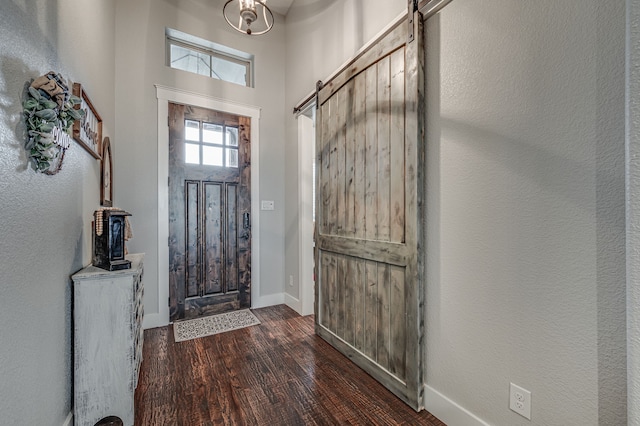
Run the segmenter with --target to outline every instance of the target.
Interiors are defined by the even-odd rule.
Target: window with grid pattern
[[[238,128],[219,124],[196,121],[187,119],[185,122],[185,163],[201,165],[234,168],[238,168]]]

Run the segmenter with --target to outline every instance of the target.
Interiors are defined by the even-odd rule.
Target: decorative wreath
[[[65,150],[70,147],[71,139],[68,134],[69,129],[75,121],[83,119],[84,111],[73,108],[82,101],[69,93],[69,88],[60,74],[51,71],[46,74],[37,78],[30,84],[23,103],[25,120],[28,136],[25,146],[30,160],[36,171],[51,174],[57,173],[61,168]]]

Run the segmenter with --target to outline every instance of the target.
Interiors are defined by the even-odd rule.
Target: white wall
[[[115,154],[114,196],[116,205],[132,213],[132,226],[135,236],[129,243],[130,251],[145,252],[145,314],[158,313],[158,268],[168,268],[166,264],[158,265],[157,160],[157,103],[154,83],[261,108],[260,131],[260,175],[251,177],[260,181],[260,198],[275,201],[275,211],[253,212],[260,215],[260,234],[260,295],[253,293],[252,298],[274,296],[273,300],[283,300],[284,278],[284,129],[284,76],[282,68],[285,61],[284,40],[284,23],[278,14],[274,28],[266,35],[251,37],[238,33],[229,27],[222,16],[222,0],[141,0],[137,1],[117,0],[116,61],[116,90],[118,129],[115,138],[121,143]],[[165,26],[181,31],[255,55],[255,88],[249,88],[169,68],[165,64]]]
[[[110,137],[115,126],[114,77],[114,41],[115,7],[111,0],[93,0],[89,8],[80,0],[5,0],[0,3],[0,181],[0,340],[0,403],[1,423],[9,425],[62,425],[72,407],[72,287],[70,276],[91,261],[91,223],[93,211],[99,207],[99,163],[77,144],[73,143],[65,156],[62,170],[56,176],[46,176],[26,167],[21,106],[25,83],[51,70],[61,72],[64,77],[83,84],[104,122],[104,134]]]
[[[628,334],[627,338],[628,398],[628,426],[640,426],[640,248],[640,68],[640,0],[627,0],[627,59],[626,63],[627,79],[627,190],[627,326]]]
[[[455,0],[427,24],[428,169],[427,308],[427,395],[440,394],[492,425],[626,425],[624,217],[624,1],[581,0],[521,2],[505,0]],[[532,391],[532,416],[531,423],[508,409],[509,381]],[[447,422],[446,412],[434,412]]]
[[[407,4],[402,0],[295,0],[290,8],[286,18],[286,100],[285,104],[286,156],[285,188],[286,200],[285,231],[285,277],[293,276],[294,287],[286,286],[285,290],[293,299],[300,298],[298,210],[298,166],[298,127],[292,111],[298,102],[315,89],[316,81],[325,79],[350,58],[395,18],[406,10]]]

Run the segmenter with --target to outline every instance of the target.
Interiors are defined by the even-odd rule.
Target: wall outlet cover
[[[509,406],[511,410],[530,420],[531,420],[531,392],[523,388],[512,383],[510,383],[510,404]]]

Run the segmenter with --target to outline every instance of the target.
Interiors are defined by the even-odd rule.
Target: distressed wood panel
[[[329,164],[330,170],[328,190],[329,194],[328,211],[325,213],[328,214],[328,234],[333,235],[337,235],[338,221],[338,199],[337,195],[339,186],[338,179],[339,169],[338,146],[338,127],[339,119],[338,98],[334,97],[330,99],[330,107],[331,115],[329,121],[328,137],[330,142],[329,153]]]
[[[186,200],[185,198],[186,210],[186,245],[185,249],[186,257],[186,297],[195,297],[199,296],[200,280],[200,231],[199,217],[200,197],[200,182],[186,181],[185,186]]]
[[[377,85],[378,83],[376,104],[377,108],[377,137],[378,143],[377,156],[378,160],[377,169],[377,239],[383,241],[389,241],[390,237],[390,180],[390,70],[390,59],[388,56],[381,59],[377,65],[378,71]]]
[[[366,286],[365,296],[364,321],[364,344],[363,353],[370,358],[377,362],[377,314],[378,278],[377,274],[378,272],[377,263],[372,261],[367,261],[365,264]]]
[[[315,288],[320,290],[316,297],[318,301],[317,305],[320,310],[318,314],[320,324],[329,329],[330,329],[329,318],[330,311],[329,311],[331,304],[329,293],[329,272],[330,268],[329,255],[324,252],[320,252],[319,259],[316,263],[317,270],[321,271],[317,279],[323,283],[323,286],[318,286]]]
[[[377,263],[378,290],[376,299],[377,309],[377,325],[376,329],[377,333],[377,344],[376,346],[377,354],[376,358],[379,365],[389,371],[390,337],[392,333],[390,319],[390,303],[391,295],[389,265],[382,263]],[[394,306],[394,310],[401,310],[401,308]]]
[[[222,212],[223,208],[222,203],[222,185],[218,183],[205,182],[203,187],[204,191],[204,210],[203,214],[204,220],[205,251],[204,258],[204,289],[206,295],[216,294],[223,291],[222,284],[224,281],[222,267],[223,226],[222,219]]]
[[[404,73],[405,59],[405,49],[399,49],[390,56],[390,70],[391,74],[390,89],[390,105],[391,109],[390,120],[390,218],[390,242],[404,242],[405,210],[404,188],[405,180],[404,158],[405,144],[404,120],[405,116],[405,77]]]
[[[346,254],[352,256],[370,260],[380,261],[400,266],[404,266],[408,264],[410,251],[406,245],[394,243],[387,243],[378,241],[368,240],[354,239],[342,237],[332,237],[320,235],[316,241],[316,245],[319,249]]]
[[[318,175],[317,194],[322,195],[316,204],[317,208],[317,216],[316,220],[319,222],[320,232],[324,234],[329,233],[330,211],[329,204],[331,199],[330,162],[330,148],[329,123],[331,116],[331,103],[325,103],[319,110],[317,115],[320,125],[316,127],[320,129],[316,139],[317,143],[320,144],[318,156],[318,167],[316,168]]]
[[[357,350],[362,351],[364,347],[365,312],[365,297],[366,293],[365,268],[365,261],[362,259],[353,258],[353,269],[352,269],[354,288],[353,314],[355,323],[354,326],[354,340],[353,345]]]
[[[339,308],[338,301],[337,264],[337,257],[333,254],[329,256],[328,281],[328,286],[329,290],[328,297],[329,308],[328,317],[329,330],[335,333],[337,328],[337,312]]]
[[[238,218],[237,191],[237,185],[229,184],[226,187],[226,210],[227,214],[226,239],[226,261],[225,282],[227,291],[234,291],[238,290]]]
[[[348,288],[348,276],[346,268],[347,259],[343,256],[336,256],[336,287],[337,299],[336,326],[335,333],[340,336],[346,336],[346,331],[349,327],[349,324],[345,324],[346,314],[346,300]]]
[[[365,75],[366,80],[365,95],[365,127],[366,149],[365,163],[366,171],[365,216],[365,238],[371,240],[376,239],[378,234],[377,230],[378,212],[377,196],[378,150],[377,127],[377,67],[374,66],[366,70]]]
[[[336,169],[336,183],[335,187],[336,213],[335,222],[336,226],[335,235],[346,235],[346,147],[346,115],[347,91],[344,90],[337,93],[336,97],[338,113],[334,121],[336,142],[336,152],[335,159],[337,160]]]
[[[366,154],[367,150],[365,125],[366,119],[365,115],[366,107],[366,73],[362,73],[355,77],[353,92],[354,103],[352,119],[353,118],[352,126],[354,126],[355,147],[354,172],[354,219],[355,223],[354,234],[355,238],[364,238],[365,234],[365,228],[366,178]]]
[[[345,109],[346,113],[345,122],[345,164],[346,168],[345,183],[346,187],[345,192],[345,235],[350,236],[355,236],[356,230],[355,218],[356,204],[356,195],[355,182],[356,170],[359,166],[356,160],[356,152],[357,148],[356,135],[356,100],[354,94],[355,79],[347,83],[345,92],[346,94]]]
[[[355,288],[357,283],[356,278],[356,274],[355,259],[352,257],[346,257],[345,259],[344,282],[344,303],[343,307],[344,311],[344,315],[343,322],[344,326],[342,334],[341,334],[347,342],[354,346],[355,342],[355,332],[356,328],[355,323]]]
[[[406,313],[406,309],[391,309],[389,321],[390,325],[389,367],[389,372],[398,377],[405,377],[406,365],[405,355],[406,351],[406,329],[408,325],[405,323]],[[389,266],[390,290],[390,306],[395,307],[405,307],[405,293],[404,289],[405,285],[404,273],[404,269],[396,266]]]
[[[318,93],[317,159],[323,170],[318,179],[317,220],[321,225],[315,229],[316,265],[320,272],[317,281],[316,332],[417,410],[422,408],[423,341],[424,269],[424,107],[424,63],[422,47],[422,22],[417,14],[412,20],[416,37],[407,45],[407,22],[400,23],[324,87]]]

